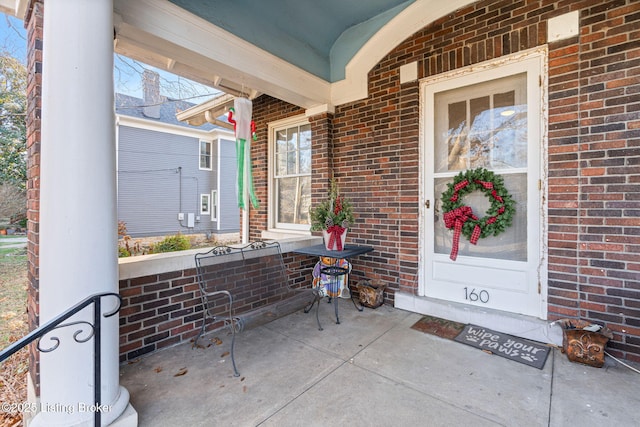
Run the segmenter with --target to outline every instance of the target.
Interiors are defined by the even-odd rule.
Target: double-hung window
[[[211,170],[212,168],[211,162],[212,154],[212,141],[207,141],[201,140],[199,146],[199,170]]]
[[[211,221],[217,221],[218,219],[218,191],[216,190],[212,190],[211,195],[211,205],[210,209],[211,217]]]
[[[296,121],[289,121],[271,127],[271,158],[272,170],[271,193],[273,202],[271,214],[272,218],[271,223],[276,229],[309,230],[309,211],[311,200],[311,146],[312,140],[311,127],[306,119]]]

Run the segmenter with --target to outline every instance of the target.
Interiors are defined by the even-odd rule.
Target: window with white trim
[[[309,211],[311,200],[311,145],[312,141],[311,126],[306,118],[290,120],[270,126],[270,150],[271,178],[270,187],[271,201],[270,223],[273,228],[304,231],[309,229]]]
[[[211,221],[217,221],[218,217],[218,194],[217,190],[212,190],[211,195],[211,206],[210,210],[211,214]]]
[[[199,146],[199,170],[212,170],[211,160],[212,156],[212,142],[210,141],[201,140]]]
[[[200,214],[203,215],[209,215],[210,213],[210,195],[208,194],[201,194],[200,197]]]

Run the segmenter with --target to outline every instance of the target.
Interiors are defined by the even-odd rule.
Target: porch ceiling
[[[264,93],[305,108],[326,108],[367,97],[367,72],[396,45],[427,24],[472,2],[472,0],[375,0],[359,1],[323,0],[272,0],[268,2],[212,0],[206,2],[194,0],[114,0],[115,52],[216,88],[233,95],[245,94],[251,97]]]
[[[211,0],[206,2],[190,0],[168,0],[172,3],[254,45],[327,81],[334,81],[344,76],[344,65],[353,54],[368,38],[386,23],[415,0],[377,0],[355,1],[333,0],[271,0],[267,1],[241,0]]]

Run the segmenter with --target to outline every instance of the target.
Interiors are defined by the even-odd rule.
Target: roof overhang
[[[254,91],[267,93],[272,96],[306,108],[330,101],[330,87],[329,83],[282,60],[221,29],[165,0],[115,0],[114,4],[116,39],[114,48],[116,52],[199,82],[237,95]]]
[[[391,50],[416,31],[468,4],[474,0],[417,0],[405,8],[378,31],[355,54],[345,67],[345,79],[330,83],[185,10],[166,0],[114,0],[114,20],[116,36],[114,47],[116,52],[237,96],[263,93],[306,109],[311,109],[326,105],[329,110],[334,106],[366,98],[368,94],[368,72]]]
[[[220,120],[219,117],[228,112],[232,106],[233,108],[235,96],[230,94],[223,94],[208,101],[195,106],[176,114],[176,118],[193,126],[199,126],[205,123],[210,123],[228,129],[233,129],[233,125],[229,122]]]
[[[29,0],[0,0],[0,12],[10,15],[14,16],[20,19],[24,19],[27,8],[29,4]]]

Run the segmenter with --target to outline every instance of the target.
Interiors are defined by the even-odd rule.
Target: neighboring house
[[[118,219],[126,224],[128,234],[133,237],[160,236],[179,233],[188,234],[199,233],[211,235],[239,232],[239,214],[235,184],[236,164],[234,135],[231,131],[210,124],[194,127],[176,119],[176,113],[194,106],[194,104],[161,96],[159,92],[159,77],[157,73],[146,71],[143,77],[144,89],[144,100],[116,93],[117,128]]]

